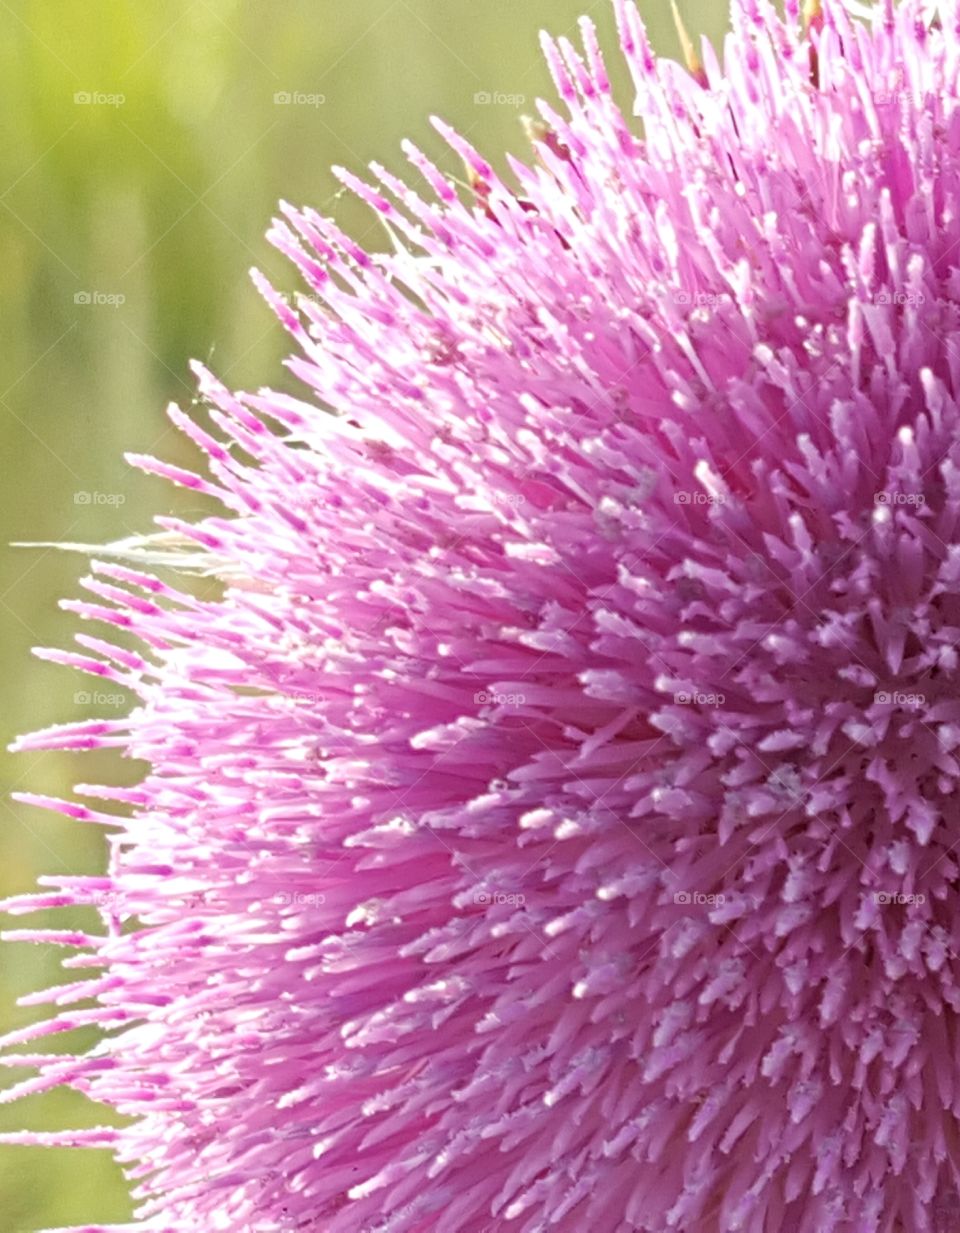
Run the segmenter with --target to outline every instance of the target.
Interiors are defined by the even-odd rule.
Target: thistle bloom
[[[122,1128],[53,1135],[53,1142],[110,1146],[138,1184],[138,1230],[384,1233],[624,1233],[929,1233],[955,1226],[960,1157],[958,843],[960,574],[960,6],[880,5],[862,22],[834,0],[804,28],[793,0],[783,21],[764,0],[739,0],[721,64],[706,45],[693,71],[654,59],[631,0],[617,0],[617,18],[642,125],[617,109],[589,21],[582,47],[544,41],[563,108],[542,105],[535,160],[508,184],[453,131],[438,127],[471,171],[473,200],[410,145],[424,195],[374,165],[372,185],[341,175],[384,221],[390,252],[371,257],[313,211],[285,207],[270,236],[310,286],[296,310],[258,280],[300,348],[290,367],[311,395],[233,394],[199,368],[200,389],[217,437],[174,408],[173,419],[209,457],[204,478],[143,458],[138,464],[222,500],[227,516],[160,524],[185,549],[171,559],[224,581],[216,601],[157,577],[146,551],[97,563],[80,616],[137,632],[141,654],[83,635],[83,651],[55,657],[137,690],[141,704],[128,718],[71,724],[21,741],[27,749],[118,747],[151,767],[138,789],[78,788],[125,811],[31,798],[112,830],[107,876],[47,879],[51,890],[7,904],[12,911],[91,903],[101,909],[103,936],[48,930],[15,934],[81,949],[71,964],[98,972],[49,994],[58,1016],[6,1038],[8,1046],[98,1023],[105,1039],[89,1053],[7,1056],[40,1072],[7,1095],[70,1085],[133,1119]]]

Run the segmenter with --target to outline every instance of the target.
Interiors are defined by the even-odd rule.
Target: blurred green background
[[[551,90],[536,41],[539,28],[574,35],[577,16],[588,10],[600,28],[612,72],[628,108],[633,98],[618,58],[610,0],[168,0],[162,6],[105,0],[0,0],[0,97],[4,118],[0,147],[0,441],[4,466],[0,611],[3,650],[3,746],[20,731],[115,710],[121,703],[89,696],[117,692],[29,656],[32,645],[68,646],[79,623],[56,602],[77,592],[84,559],[65,552],[6,547],[12,541],[106,542],[148,527],[153,513],[197,511],[196,500],[127,468],[122,451],[155,452],[174,462],[192,459],[164,417],[165,404],[192,398],[188,360],[199,356],[235,388],[286,383],[279,367],[286,335],[249,283],[248,268],[255,263],[285,292],[297,288],[293,274],[261,237],[279,198],[313,204],[372,247],[383,243],[383,231],[328,173],[333,162],[361,171],[372,158],[403,172],[399,141],[409,135],[456,173],[456,162],[426,123],[428,114],[442,114],[503,167],[499,152],[526,153],[518,116]],[[16,788],[68,795],[72,782],[111,782],[134,772],[117,758],[0,754],[0,894],[25,893],[42,873],[97,871],[105,860],[101,833],[10,801]],[[121,1221],[131,1214],[123,1177],[106,1153],[0,1148],[0,1233],[19,1233],[81,1220]],[[63,981],[60,950],[17,943],[0,947],[0,1031],[22,1026],[42,1013],[14,1006],[19,995]],[[79,1095],[51,1094],[0,1108],[0,1130],[100,1124],[109,1118]],[[679,50],[667,0],[650,0],[643,7],[655,47],[672,56]],[[720,36],[725,7],[690,0],[680,6],[691,30]],[[5,926],[68,924],[64,912],[4,921]],[[497,94],[525,97],[522,104],[482,101]]]

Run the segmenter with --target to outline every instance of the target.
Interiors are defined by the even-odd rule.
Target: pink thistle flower
[[[96,904],[106,931],[16,934],[80,949],[72,964],[98,973],[50,992],[57,1016],[6,1038],[8,1046],[98,1023],[105,1039],[91,1053],[7,1057],[40,1072],[6,1096],[68,1084],[134,1119],[123,1128],[52,1135],[54,1143],[111,1147],[138,1183],[138,1229],[165,1232],[319,1230],[329,1233],[623,1233],[928,1233],[947,1228],[960,1175],[957,787],[960,776],[960,410],[960,6],[878,5],[861,25],[835,0],[801,29],[795,0],[782,22],[764,0],[740,0],[721,66],[708,45],[693,72],[654,58],[632,3],[617,1],[643,139],[614,103],[592,25],[583,22],[583,49],[544,40],[564,111],[543,105],[535,166],[515,166],[516,192],[457,134],[437,125],[469,167],[479,200],[467,202],[417,148],[407,147],[426,196],[374,166],[375,188],[342,174],[389,228],[394,251],[371,257],[313,211],[285,207],[270,237],[300,268],[312,295],[295,311],[259,280],[301,350],[289,364],[316,401],[229,392],[202,368],[199,383],[220,441],[174,408],[172,418],[209,456],[208,479],[138,458],[149,470],[222,498],[227,517],[159,522],[179,564],[223,579],[222,599],[201,599],[154,576],[167,557],[143,546],[97,564],[78,615],[139,633],[140,655],[92,638],[61,660],[138,690],[142,704],[127,718],[69,725],[22,740],[26,749],[118,747],[153,768],[137,790],[77,789],[98,807],[32,799],[113,829],[107,876],[57,879],[7,910]]]

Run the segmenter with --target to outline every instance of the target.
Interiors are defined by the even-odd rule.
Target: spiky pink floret
[[[18,934],[81,949],[73,964],[103,972],[52,994],[58,1017],[6,1038],[9,1045],[99,1022],[107,1036],[90,1054],[19,1057],[41,1073],[14,1093],[67,1084],[134,1118],[125,1128],[53,1136],[53,1141],[112,1147],[139,1183],[139,1228],[156,1232],[315,1230],[325,1233],[626,1233],[938,1233],[955,1220],[960,1161],[958,831],[960,578],[960,4],[945,4],[932,27],[912,0],[856,24],[835,0],[804,36],[792,0],[784,23],[763,0],[740,0],[721,66],[707,45],[699,75],[654,58],[630,0],[616,6],[644,135],[615,105],[589,21],[582,55],[565,41],[544,43],[564,112],[545,106],[537,160],[509,186],[456,134],[438,127],[469,166],[479,199],[469,202],[412,146],[427,198],[374,166],[375,188],[342,176],[385,221],[394,251],[370,257],[315,212],[284,207],[271,238],[298,265],[312,293],[295,311],[262,284],[301,349],[290,365],[314,399],[230,393],[202,368],[199,386],[220,441],[175,410],[173,420],[209,454],[208,480],[142,459],[149,469],[223,497],[227,517],[162,522],[226,588],[221,600],[199,599],[133,564],[99,563],[78,614],[137,632],[143,656],[92,639],[62,659],[138,690],[142,703],[129,718],[75,724],[23,740],[27,749],[117,747],[152,766],[138,790],[85,790],[128,805],[129,817],[35,797],[79,820],[115,826],[105,878],[57,878],[10,910],[94,903],[107,931]]]

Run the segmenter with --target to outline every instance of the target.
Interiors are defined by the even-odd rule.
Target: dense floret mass
[[[57,658],[137,690],[141,704],[128,718],[70,725],[24,739],[25,748],[118,746],[152,768],[139,789],[81,788],[126,810],[30,798],[111,828],[111,864],[104,878],[57,878],[10,909],[96,904],[105,934],[31,930],[15,935],[70,945],[103,971],[50,995],[64,1009],[7,1044],[98,1022],[106,1037],[87,1055],[13,1055],[40,1072],[13,1094],[68,1084],[133,1118],[124,1128],[53,1136],[57,1142],[110,1146],[140,1184],[137,1230],[360,1233],[941,1233],[960,1219],[958,812],[960,725],[960,6],[879,5],[860,21],[834,0],[803,29],[793,0],[783,21],[762,0],[740,0],[720,62],[707,45],[693,71],[655,58],[630,0],[616,11],[637,98],[631,118],[615,103],[590,22],[581,48],[544,40],[562,106],[541,105],[531,166],[512,165],[509,183],[455,133],[438,125],[470,170],[471,198],[410,145],[423,195],[375,165],[370,184],[342,172],[390,233],[386,254],[369,255],[313,210],[284,207],[270,237],[298,265],[310,292],[294,307],[259,280],[299,347],[289,366],[310,395],[234,394],[199,368],[205,419],[171,412],[209,459],[203,477],[142,457],[137,463],[223,501],[225,516],[160,524],[184,546],[181,564],[222,578],[221,598],[201,597],[142,558],[98,562],[78,614],[137,633],[138,654],[91,636]]]

